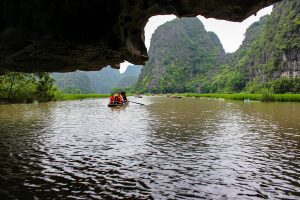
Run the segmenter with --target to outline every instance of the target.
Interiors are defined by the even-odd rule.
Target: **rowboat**
[[[134,97],[138,98],[143,98],[143,96],[139,94]]]
[[[128,101],[126,102],[121,103],[123,104],[108,104],[108,107],[117,107],[126,106],[130,103]]]
[[[169,98],[183,98],[180,96],[169,96]]]

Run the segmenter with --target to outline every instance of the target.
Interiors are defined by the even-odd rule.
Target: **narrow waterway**
[[[161,97],[145,97],[141,99],[130,99],[145,104],[145,106],[132,103],[122,108],[107,108],[107,99],[58,102],[24,105],[0,105],[0,199],[300,199],[300,103],[273,103],[226,101],[202,98],[191,98],[173,99]]]

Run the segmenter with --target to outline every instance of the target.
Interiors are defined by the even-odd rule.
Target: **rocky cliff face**
[[[156,30],[152,37],[149,53],[150,58],[144,67],[138,81],[138,89],[157,93],[158,92],[174,92],[193,91],[196,86],[196,81],[199,76],[205,76],[209,74],[207,73],[213,71],[224,62],[225,53],[221,44],[218,38],[214,33],[206,31],[198,18],[178,18],[161,26]]]
[[[80,70],[98,70],[107,65],[118,68],[118,64],[126,60],[136,64],[144,64],[148,57],[144,43],[144,28],[147,21],[151,16],[165,14],[174,14],[180,17],[201,15],[221,19],[236,21],[240,21],[261,9],[280,0],[255,0],[249,1],[225,0],[178,0],[174,1],[160,0],[153,1],[149,0],[75,0],[0,0],[0,73],[11,71],[36,72],[43,71],[63,71],[61,72]]]
[[[295,77],[300,75],[300,1],[290,0],[286,0],[275,5],[271,15],[261,20],[258,25],[257,30],[260,34],[250,32],[254,27],[249,28],[245,38],[253,37],[252,41],[247,43],[247,45],[242,45],[239,51],[237,51],[237,58],[235,65],[243,68],[244,73],[247,74],[250,81],[258,80],[261,82],[266,82],[281,77]],[[244,52],[244,54],[240,54],[240,52]]]
[[[292,49],[288,49],[283,52],[283,56],[282,60],[283,66],[284,66],[282,71],[280,71],[280,76],[283,77],[300,77],[300,49],[298,48],[294,48]]]
[[[247,52],[248,50],[256,39],[260,36],[261,32],[269,18],[269,15],[264,15],[266,16],[261,17],[259,21],[255,22],[248,27],[245,34],[245,37],[242,43],[238,49],[233,53],[231,53],[227,54],[227,59],[228,61],[231,65],[238,62]]]

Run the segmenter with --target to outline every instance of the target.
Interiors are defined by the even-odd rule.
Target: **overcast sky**
[[[198,15],[198,17],[204,25],[206,30],[209,31],[215,32],[219,38],[226,52],[232,52],[236,51],[243,41],[246,30],[253,22],[258,21],[260,17],[271,13],[272,9],[272,5],[259,11],[256,16],[252,15],[241,23],[237,22],[231,22],[222,20],[218,20],[211,18],[206,18]],[[149,49],[151,37],[157,28],[159,26],[163,24],[176,18],[176,16],[172,15],[160,15],[156,16],[150,18],[145,28],[145,44],[148,50]],[[125,62],[121,63],[121,67],[120,71],[123,72],[127,67],[131,63]]]

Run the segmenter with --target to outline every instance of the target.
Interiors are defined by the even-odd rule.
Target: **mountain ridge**
[[[55,83],[59,89],[66,93],[112,93],[113,88],[124,87],[130,87],[134,85],[141,71],[141,66],[135,65],[131,65],[127,67],[124,73],[120,73],[119,70],[114,69],[109,66],[98,71],[87,72],[83,71],[79,71],[67,73],[52,73],[52,77],[55,79]]]

